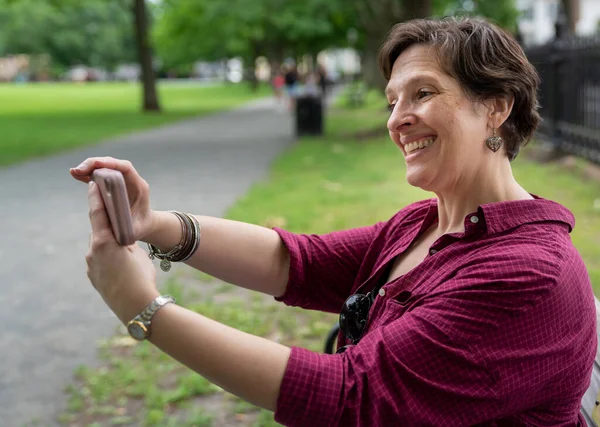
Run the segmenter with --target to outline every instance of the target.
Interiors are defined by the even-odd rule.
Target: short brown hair
[[[510,160],[514,159],[520,150],[532,137],[540,121],[540,116],[538,112],[537,92],[539,84],[539,75],[516,40],[509,33],[481,18],[465,18],[417,19],[395,25],[390,32],[379,53],[379,66],[386,80],[390,79],[392,67],[396,59],[410,46],[418,44],[434,46],[440,67],[448,74],[457,80],[467,95],[476,100],[482,100],[495,97],[514,96],[514,104],[510,115],[502,126],[500,132],[505,142],[507,153]]]

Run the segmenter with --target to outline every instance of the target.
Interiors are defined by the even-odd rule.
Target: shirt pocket
[[[379,317],[378,326],[383,326],[396,320],[403,316],[413,305],[416,298],[410,291],[401,291],[398,295],[385,301]]]

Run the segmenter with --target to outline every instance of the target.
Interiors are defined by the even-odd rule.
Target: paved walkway
[[[0,296],[0,426],[19,427],[33,418],[40,420],[43,426],[55,425],[53,419],[64,407],[63,389],[71,381],[73,371],[79,364],[93,364],[96,359],[96,341],[113,333],[118,323],[88,282],[85,265],[89,230],[87,210],[86,186],[73,180],[67,170],[88,156],[108,155],[131,160],[139,172],[150,183],[152,204],[155,209],[174,209],[219,216],[256,181],[264,177],[273,158],[293,142],[292,120],[269,99],[255,102],[233,111],[191,120],[109,141],[100,145],[0,170],[0,281],[2,289]],[[159,269],[159,278],[166,276]]]

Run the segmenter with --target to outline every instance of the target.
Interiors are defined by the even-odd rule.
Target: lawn
[[[0,84],[0,127],[2,134],[0,141],[0,167],[84,145],[96,143],[103,139],[138,130],[157,126],[192,116],[207,114],[227,109],[257,97],[268,95],[269,89],[265,86],[255,93],[246,85],[214,85],[159,83],[158,90],[163,112],[159,114],[151,113],[143,114],[140,110],[141,96],[139,83],[103,83],[83,84],[58,83],[21,85]]]
[[[432,196],[404,182],[404,160],[385,134],[374,129],[384,129],[386,117],[385,102],[377,96],[369,96],[367,107],[360,109],[333,108],[327,119],[327,136],[322,138],[304,138],[277,159],[267,180],[257,184],[229,210],[226,217],[269,226],[281,226],[293,231],[318,233],[359,226],[386,219],[408,203]],[[135,344],[122,330],[101,345],[102,368],[80,368],[68,393],[68,408],[60,419],[67,426],[91,425],[102,426],[118,425],[205,426],[235,425],[244,426],[274,426],[271,413],[258,409],[214,387],[201,377],[189,372],[147,343]],[[179,269],[163,290],[175,294],[185,306],[232,326],[289,345],[299,345],[320,352],[326,335],[336,316],[285,307],[262,295],[252,294],[188,269]],[[577,224],[572,236],[586,263],[598,295],[600,288],[600,211],[593,206],[600,189],[599,183],[587,182],[558,165],[539,165],[523,155],[513,164],[516,177],[529,191],[562,203],[575,213]]]

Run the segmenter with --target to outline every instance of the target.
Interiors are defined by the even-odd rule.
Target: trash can
[[[296,136],[299,137],[305,135],[323,135],[323,106],[321,98],[318,96],[305,96],[296,97]]]

